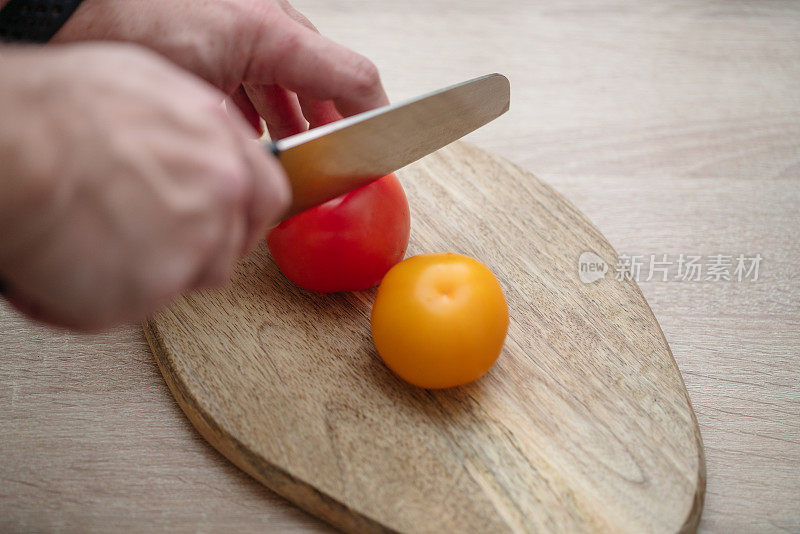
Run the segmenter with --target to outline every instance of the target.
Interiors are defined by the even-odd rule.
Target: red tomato
[[[403,258],[408,244],[410,229],[410,211],[403,188],[394,174],[389,174],[369,184],[299,214],[283,222],[268,233],[267,242],[271,253],[278,266],[287,278],[302,288],[319,292],[355,291],[372,287],[378,284],[389,269]]]

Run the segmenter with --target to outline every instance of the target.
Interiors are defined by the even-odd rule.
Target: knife
[[[499,116],[509,109],[510,93],[509,81],[504,75],[494,73],[451,86],[400,103],[386,106],[362,113],[267,144],[267,148],[279,159],[290,181],[292,192],[292,203],[284,218],[290,217],[368,183],[417,160],[462,137]]]

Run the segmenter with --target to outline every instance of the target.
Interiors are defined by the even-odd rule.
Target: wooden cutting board
[[[526,171],[465,143],[456,143],[398,172],[413,208],[410,253],[457,251],[484,261],[498,277],[508,300],[511,322],[504,349],[492,371],[474,384],[449,390],[429,391],[412,387],[394,376],[380,361],[370,338],[369,315],[375,291],[321,296],[298,289],[281,276],[264,245],[244,260],[228,288],[185,296],[145,324],[145,332],[166,381],[184,412],[205,438],[241,469],[308,511],[347,531],[460,532],[670,532],[695,530],[703,506],[705,467],[699,430],[683,381],[659,326],[635,282],[615,278],[615,252],[598,230],[564,198]],[[595,253],[610,266],[606,276],[590,284],[580,281],[578,261],[586,250]]]

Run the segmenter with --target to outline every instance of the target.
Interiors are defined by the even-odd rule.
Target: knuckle
[[[244,164],[238,162],[219,169],[215,172],[213,191],[214,200],[221,203],[224,207],[237,207],[243,205],[246,201],[250,194],[251,186],[251,178],[250,173]]]
[[[278,57],[284,58],[296,56],[298,52],[302,47],[303,36],[299,32],[292,30],[282,32],[280,36],[276,38],[276,49]]]
[[[352,67],[354,85],[354,89],[360,93],[368,93],[373,91],[380,83],[380,75],[377,67],[372,61],[365,57],[357,54]]]

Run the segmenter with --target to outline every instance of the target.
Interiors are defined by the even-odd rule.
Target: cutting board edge
[[[682,374],[661,326],[643,293],[638,283],[634,281],[633,286],[646,307],[658,330],[676,373],[680,379],[685,399],[690,409],[694,430],[695,443],[697,448],[698,462],[697,480],[695,486],[694,498],[685,520],[677,532],[684,533],[696,532],[702,515],[704,504],[707,474],[703,442],[696,414]],[[533,175],[545,189],[549,190],[552,194],[559,197],[561,201],[600,236],[616,255],[616,248],[600,229],[566,196],[562,194],[550,184],[540,178],[530,171],[506,159],[491,152],[482,150],[472,143],[464,141],[456,141],[455,143],[466,145],[469,149],[482,152],[499,163],[512,166],[521,172]]]
[[[662,328],[649,304],[645,298],[638,283],[634,283],[636,290],[646,305],[656,325],[683,387],[683,392],[691,414],[698,459],[698,469],[694,497],[685,521],[678,532],[683,533],[689,533],[696,532],[702,515],[704,504],[707,474],[703,441],[696,414],[682,375],[670,347]]]
[[[192,425],[208,443],[226,459],[253,478],[292,504],[345,532],[362,533],[385,533],[396,532],[363,514],[354,510],[308,483],[277,467],[261,460],[249,452],[241,442],[214,422],[212,418],[203,410],[176,372],[171,372],[172,366],[168,359],[162,338],[152,320],[148,319],[142,323],[144,334],[162,376],[181,410]]]
[[[664,344],[683,387],[683,392],[691,414],[697,453],[698,469],[693,500],[684,522],[678,531],[680,533],[691,533],[696,532],[701,518],[704,505],[707,475],[703,441],[696,414],[681,373],[662,328],[649,304],[645,298],[638,283],[633,282],[636,290],[645,304],[657,327]]]

